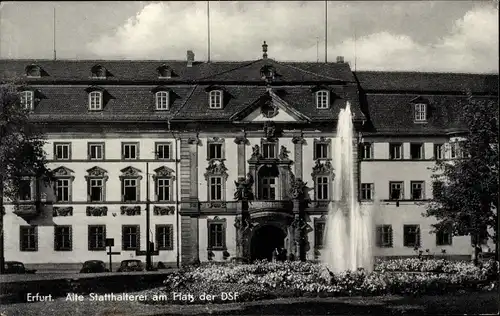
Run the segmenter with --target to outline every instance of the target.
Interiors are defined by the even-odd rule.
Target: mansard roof
[[[306,81],[320,82],[327,81],[335,81],[354,82],[355,79],[347,63],[325,63],[312,66],[308,63],[290,62],[278,62],[271,59],[262,59],[254,61],[228,62],[194,62],[192,67],[187,67],[187,61],[142,60],[18,60],[0,59],[0,80],[5,80],[10,78],[27,80],[31,82],[64,81],[73,82],[78,81],[83,82],[95,80],[89,75],[93,67],[98,64],[114,75],[105,79],[98,79],[102,83],[115,83],[128,81],[137,82],[158,82],[158,67],[168,65],[177,76],[169,79],[159,79],[163,82],[190,82],[203,81],[228,82],[261,81],[260,70],[264,65],[271,65],[280,76],[278,82],[293,82],[298,83]],[[47,72],[48,76],[40,78],[26,78],[25,66],[35,63]]]
[[[498,94],[498,88],[499,78],[498,74],[445,73],[419,72],[371,71],[358,71],[354,73],[358,81],[360,86],[364,91],[371,92],[379,91],[390,92],[418,92],[439,93],[444,94],[452,92],[462,93],[468,89],[474,93],[483,94],[490,94],[494,95]]]

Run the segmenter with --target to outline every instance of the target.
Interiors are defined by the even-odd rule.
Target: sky
[[[499,45],[498,0],[474,1],[327,1],[327,24],[325,20],[325,1],[210,1],[210,61],[256,60],[262,57],[262,42],[267,41],[269,57],[279,61],[325,61],[325,23],[327,26],[327,61],[333,61],[340,55],[357,70],[434,71],[483,73],[498,73]],[[137,1],[95,2],[91,1],[67,2],[7,2],[0,3],[0,58],[53,59],[54,32],[53,13],[56,8],[55,40],[58,59],[120,59],[185,60],[187,50],[193,50],[197,61],[208,61],[208,40],[207,1],[186,2],[176,1],[153,2]]]

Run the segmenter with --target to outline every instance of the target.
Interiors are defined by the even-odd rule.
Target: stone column
[[[249,143],[245,136],[237,136],[234,141],[237,145],[237,152],[238,158],[237,163],[238,173],[238,177],[245,177],[246,175],[246,146]]]
[[[294,144],[294,171],[296,178],[303,178],[303,146],[306,142],[303,136],[295,136],[291,139]]]

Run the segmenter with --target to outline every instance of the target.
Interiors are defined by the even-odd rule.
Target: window
[[[170,201],[171,199],[171,183],[170,179],[161,178],[157,178],[156,180],[157,186],[157,201],[159,202]]]
[[[423,144],[419,143],[411,143],[410,146],[410,151],[411,159],[415,160],[419,160],[424,158],[424,148]]]
[[[426,116],[426,104],[415,104],[414,107],[414,118],[415,122],[425,122],[427,117]]]
[[[420,247],[420,232],[419,225],[404,225],[404,246],[407,247]]]
[[[389,144],[389,148],[390,150],[389,155],[389,159],[393,160],[402,159],[402,144]]]
[[[156,110],[168,110],[169,108],[169,95],[168,91],[158,91],[160,92],[156,92],[155,96],[156,102]]]
[[[460,142],[456,141],[450,143],[450,158],[454,159],[457,158],[461,158],[462,156],[460,145]]]
[[[323,176],[318,176],[316,179],[316,199],[319,200],[328,200],[329,198],[329,192],[328,194],[329,188],[329,177]]]
[[[158,250],[173,250],[173,225],[171,224],[167,224],[165,225],[156,225],[156,242]]]
[[[314,246],[317,250],[323,248],[324,244],[325,230],[326,225],[325,221],[320,219],[316,219],[314,225],[314,239],[315,243]]]
[[[70,179],[57,179],[55,183],[56,202],[68,202],[71,200],[70,195]]]
[[[22,108],[25,109],[29,110],[33,110],[34,106],[33,107],[34,101],[34,92],[32,91],[22,91],[20,97],[20,103]]]
[[[277,157],[277,144],[275,143],[263,143],[262,146],[262,152],[263,158],[273,159]]]
[[[63,226],[55,226],[54,229],[54,250],[57,251],[72,251],[72,227],[70,226],[65,225]]]
[[[209,108],[214,109],[222,109],[222,91],[220,90],[214,90],[209,92]]]
[[[365,142],[361,144],[360,149],[361,158],[364,159],[372,159],[372,155],[373,145],[372,143]]]
[[[104,143],[89,143],[88,146],[88,159],[91,160],[103,160],[104,158]]]
[[[125,159],[130,160],[134,160],[139,158],[139,154],[138,149],[139,148],[138,143],[122,143],[122,158]]]
[[[328,109],[329,107],[329,95],[328,91],[324,90],[316,92],[316,100],[317,108],[320,109]]]
[[[100,91],[93,91],[89,93],[89,110],[102,110],[102,92]]]
[[[443,159],[444,155],[444,148],[443,144],[434,144],[434,158],[435,160],[439,160]]]
[[[314,159],[327,159],[329,155],[328,154],[328,144],[320,143],[316,143],[315,146]]]
[[[224,220],[208,220],[208,250],[225,250],[226,246],[225,233],[226,228],[226,224]]]
[[[107,72],[106,68],[102,66],[98,65],[94,65],[91,70],[93,78],[104,79],[106,78]]]
[[[209,194],[210,201],[221,201],[222,199],[222,181],[223,181],[222,177],[218,176],[213,176],[209,177]]]
[[[424,199],[424,182],[422,181],[412,181],[411,184],[411,192],[412,200],[420,200]]]
[[[276,180],[278,178],[272,177],[262,177],[261,180],[261,199],[266,200],[276,200],[277,187]]]
[[[104,200],[104,179],[89,179],[89,191],[88,193],[90,202],[103,202]]]
[[[26,68],[26,76],[30,78],[40,78],[42,73],[42,69],[37,65],[33,64],[27,67]]]
[[[376,228],[376,242],[378,247],[385,248],[389,248],[393,247],[392,225],[377,225]]]
[[[140,200],[139,198],[138,179],[129,179],[125,178],[123,179],[122,180],[123,187],[122,194],[122,201],[125,202],[136,202]]]
[[[208,147],[208,158],[211,159],[222,159],[222,144],[209,144]]]
[[[88,249],[92,251],[99,250],[105,250],[106,229],[106,225],[89,225],[88,228]]]
[[[22,201],[32,201],[33,199],[33,195],[32,188],[33,190],[32,183],[32,179],[28,178],[24,178],[26,179],[21,179],[19,183],[19,200]]]
[[[404,193],[403,188],[404,190],[404,186],[403,182],[390,182],[390,200],[400,200],[404,199]]]
[[[37,251],[38,249],[38,245],[37,226],[20,226],[20,251]]]
[[[122,228],[122,249],[125,250],[139,250],[140,246],[140,232],[139,234],[140,229],[139,225],[123,225]]]
[[[441,246],[452,245],[452,231],[451,227],[443,227],[436,232],[436,244],[437,246]]]
[[[374,183],[362,183],[361,186],[361,200],[373,200]]]
[[[157,143],[156,146],[156,159],[166,160],[171,159],[171,144],[169,143]]]
[[[71,143],[54,143],[54,159],[57,160],[70,160],[71,158]]]

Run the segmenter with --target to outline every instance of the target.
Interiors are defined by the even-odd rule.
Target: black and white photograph
[[[0,11],[0,316],[324,315],[436,315],[467,314],[499,315],[498,203],[499,196],[499,2],[494,0],[455,1],[1,1]]]

